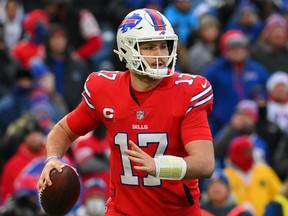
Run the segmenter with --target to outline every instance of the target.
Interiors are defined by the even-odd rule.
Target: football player
[[[210,177],[214,169],[214,154],[212,138],[207,118],[213,104],[213,94],[211,85],[204,77],[188,74],[175,72],[177,44],[178,38],[166,17],[157,11],[150,9],[137,9],[128,14],[118,28],[117,37],[118,50],[115,50],[121,61],[125,63],[128,70],[123,72],[115,71],[106,71],[94,72],[90,74],[84,86],[83,99],[77,108],[57,123],[48,136],[46,145],[47,155],[46,163],[38,182],[38,191],[54,183],[49,178],[50,171],[55,168],[61,173],[61,158],[74,140],[92,130],[102,123],[107,127],[111,150],[110,159],[111,172],[110,197],[107,202],[106,216],[115,215],[183,216],[188,215],[200,216],[198,179]]]

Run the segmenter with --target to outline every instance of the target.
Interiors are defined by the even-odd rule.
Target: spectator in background
[[[236,105],[240,100],[249,99],[251,90],[258,86],[262,86],[263,91],[265,91],[265,87],[268,76],[267,72],[263,66],[254,61],[249,58],[249,52],[248,48],[249,44],[248,40],[242,32],[238,30],[229,30],[222,35],[220,39],[220,46],[221,56],[208,66],[207,66],[202,75],[208,79],[213,87],[215,98],[213,109],[209,119],[212,130],[214,134],[222,128],[227,123],[228,123],[234,111]]]
[[[109,157],[110,153],[106,128],[103,124],[92,131],[92,133],[87,137],[79,140],[74,143],[72,149],[75,162],[78,167],[82,177],[84,181],[93,177],[93,178],[101,178],[108,186],[110,178],[110,174],[109,169],[110,169],[109,162]]]
[[[109,17],[110,15],[107,10],[107,5],[109,5],[112,0],[84,0],[86,1],[78,0],[73,0],[73,7],[77,9],[77,10],[86,9],[88,9],[96,18],[99,23],[100,27],[102,23],[105,22],[109,21]]]
[[[81,94],[83,89],[84,83],[90,71],[88,66],[85,61],[80,59],[76,59],[72,57],[72,51],[69,45],[69,41],[67,33],[64,28],[57,24],[52,24],[48,31],[46,44],[46,56],[44,60],[45,63],[51,72],[55,77],[55,86],[57,94],[61,95],[65,101],[69,112],[76,107],[81,100]],[[73,92],[73,94],[70,93]]]
[[[37,191],[36,193],[30,193],[29,191],[23,190],[24,191],[19,191],[19,193],[15,193],[4,205],[0,206],[0,216],[46,216],[46,215],[40,205],[39,204]]]
[[[271,74],[276,71],[288,71],[288,56],[287,37],[288,33],[287,28],[287,23],[283,17],[279,14],[273,14],[267,18],[263,31],[261,33],[261,38],[255,44],[251,46],[251,58],[257,61],[263,65],[268,71]]]
[[[45,154],[38,157],[34,157],[21,171],[17,176],[13,184],[14,188],[14,192],[12,196],[0,207],[0,215],[3,216],[46,216],[42,207],[39,202],[39,196],[38,192],[36,188],[37,181],[42,170],[45,164]],[[82,188],[78,200],[72,210],[67,214],[72,216],[75,211],[80,205],[81,200],[82,196]],[[74,167],[74,163],[68,155],[66,155],[61,159],[70,165]],[[81,176],[79,176],[80,182],[81,187],[82,185]]]
[[[19,118],[11,123],[9,125],[3,136],[1,137],[0,144],[0,174],[2,171],[3,167],[8,160],[15,154],[19,146],[22,142],[24,140],[25,134],[26,132],[25,127],[31,120],[36,118],[34,116],[28,113],[27,113],[25,114],[24,114]]]
[[[137,0],[139,1],[131,0],[112,0],[114,1],[110,1],[110,2],[107,9],[107,13],[109,14],[108,18],[112,23],[113,28],[118,29],[118,27],[127,14],[133,10],[139,8],[149,8],[153,9],[158,8],[160,12],[161,12],[164,6],[164,0]]]
[[[288,135],[288,74],[285,72],[281,71],[277,71],[270,76],[267,82],[268,97],[267,108],[267,116],[270,121],[273,122],[278,125],[283,132],[287,135]]]
[[[211,213],[215,216],[253,216],[252,212],[249,212],[250,209],[244,205],[238,205],[235,200],[231,193],[228,179],[224,173],[220,169],[218,170],[216,169],[213,174],[208,180],[204,180],[205,190],[207,194],[207,199],[201,204],[201,208],[206,210]]]
[[[278,194],[273,201],[272,201],[266,206],[264,216],[284,216],[288,215],[288,173],[284,181]]]
[[[20,66],[25,70],[29,70],[32,74],[35,83],[43,88],[44,91],[50,96],[52,100],[55,100],[55,95],[51,94],[54,90],[54,77],[43,63],[43,59],[46,53],[46,50],[44,42],[47,35],[49,25],[49,21],[47,16],[43,10],[37,9],[30,12],[26,17],[24,21],[24,27],[25,31],[28,35],[27,40],[26,38],[21,41],[14,46],[11,51],[12,56],[19,62]],[[55,102],[55,104],[59,102]]]
[[[176,33],[179,37],[179,42],[185,47],[187,43],[187,39],[191,31],[197,29],[199,26],[199,21],[197,17],[196,16],[195,17],[193,3],[194,5],[194,0],[173,0],[172,3],[168,4],[166,8],[165,8],[163,12],[164,14],[171,23]]]
[[[39,1],[40,0],[21,0],[22,3],[24,8],[24,11],[26,14],[31,12],[32,11],[36,9],[43,9],[43,0]]]
[[[268,146],[264,139],[257,134],[256,127],[257,122],[259,118],[258,109],[257,105],[254,101],[250,100],[243,100],[238,103],[229,123],[215,135],[214,143],[215,151],[215,156],[219,161],[221,166],[228,153],[229,146],[232,140],[236,137],[244,135],[249,136],[250,139],[253,140],[253,158],[255,162],[267,163],[271,161],[271,156],[269,151]]]
[[[61,0],[45,0],[44,10],[45,10],[48,16],[51,23],[58,24],[62,25],[66,30],[69,37],[69,42],[74,52],[74,57],[86,60],[87,62],[91,64],[91,59],[93,55],[99,51],[102,47],[102,42],[101,31],[98,23],[96,19],[91,12],[87,9],[78,9],[73,7],[73,1]]]
[[[0,73],[0,99],[7,94],[10,93],[11,89],[13,85],[14,78],[17,70],[18,65],[16,60],[10,57],[9,50],[5,42],[4,36],[5,38],[3,26],[0,25]]]
[[[155,9],[161,11],[162,11],[165,4],[165,0],[140,0],[136,1],[130,0],[117,0],[113,1],[110,1],[108,12],[112,12],[114,13],[110,14],[109,18],[112,18],[113,26],[117,28],[125,16],[132,10],[138,8],[146,8]]]
[[[58,118],[62,118],[68,111],[68,109],[65,101],[61,94],[59,94],[56,90],[56,84],[55,76],[49,69],[45,64],[42,59],[33,59],[31,63],[30,70],[32,73],[34,79],[35,85],[36,86],[38,86],[43,89],[43,91],[47,94],[48,98],[55,109],[55,117]]]
[[[23,36],[23,25],[24,13],[22,5],[19,1],[15,0],[2,0],[0,3],[0,25],[3,25],[4,40],[6,45],[9,51]]]
[[[237,8],[235,9],[234,13],[228,23],[226,27],[226,30],[236,29],[242,31],[247,37],[250,43],[254,43],[258,38],[262,30],[263,26],[263,24],[259,16],[258,12],[259,12],[257,7],[253,4],[248,2],[249,3],[245,2],[239,4]]]
[[[288,164],[288,137],[286,134],[281,140],[277,146],[277,147],[275,150],[273,158],[274,169],[282,181],[285,180],[286,176],[287,176]]]
[[[13,187],[14,185],[14,192],[0,208],[0,215],[3,216],[44,216],[46,215],[39,202],[39,196],[37,190],[35,190],[36,180],[37,175],[35,171],[32,175],[27,166],[29,167],[31,163],[38,161],[40,157],[43,162],[43,155],[34,159],[23,168],[20,173],[18,173],[17,177],[14,182]]]
[[[221,0],[213,1],[215,0],[209,1],[203,1],[206,2],[210,7],[214,8],[217,14],[218,19],[221,24],[222,27],[226,26],[228,21],[230,20],[230,18],[237,7],[240,1],[233,1]]]
[[[287,24],[288,22],[288,1],[286,1],[283,5],[281,12],[281,14],[285,20]]]
[[[237,204],[250,203],[253,208],[255,212],[255,216],[262,216],[264,212],[265,207],[270,201],[274,199],[279,190],[281,184],[280,180],[274,171],[271,167],[265,164],[261,163],[255,163],[252,154],[253,150],[253,146],[252,141],[248,136],[240,136],[233,139],[230,144],[227,156],[227,162],[226,167],[224,171],[230,183],[232,193],[235,197]]]
[[[25,134],[24,138],[15,155],[12,156],[7,162],[4,167],[1,178],[1,185],[2,197],[5,202],[9,196],[13,194],[15,189],[14,186],[14,182],[18,175],[28,163],[34,159],[35,157],[44,156],[45,152],[44,142],[45,142],[44,138],[45,138],[43,130],[37,122],[33,118],[25,125]]]
[[[267,118],[271,121],[275,123],[282,131],[285,135],[280,141],[278,145],[275,145],[274,149],[273,158],[273,167],[280,178],[284,180],[286,176],[288,168],[288,129],[287,131],[288,123],[288,107],[287,103],[288,95],[288,76],[286,72],[281,71],[277,71],[270,76],[267,83],[267,87],[269,95],[269,98],[267,104]]]
[[[284,133],[282,132],[278,125],[269,120],[267,116],[267,95],[262,94],[264,91],[262,90],[263,86],[259,87],[255,86],[251,93],[251,97],[253,101],[257,104],[258,108],[258,115],[259,117],[255,126],[255,132],[266,142],[268,146],[268,150],[270,158],[269,163],[269,164],[274,168],[279,165],[275,163],[274,164],[273,157],[275,157],[275,152],[278,147],[278,146],[283,139],[285,139]]]
[[[42,59],[45,55],[45,49],[44,42],[49,24],[48,18],[43,10],[37,9],[30,12],[25,18],[24,22],[24,26],[25,34],[27,34],[27,38],[25,38],[19,42],[14,45],[11,50],[11,54],[20,64],[22,68],[29,69],[30,67],[31,61],[36,58]]]
[[[186,59],[186,71],[192,74],[201,74],[206,66],[212,63],[218,55],[218,40],[220,36],[220,25],[216,17],[209,15],[203,15],[200,19],[200,26],[197,31],[196,40],[195,44],[191,47],[187,49],[187,54],[185,55]]]
[[[251,0],[249,1],[253,3],[257,6],[258,10],[259,8],[259,13],[261,20],[265,20],[270,16],[273,14],[278,13],[280,12],[281,6],[283,2],[283,0]],[[285,1],[287,0],[284,0]]]
[[[15,82],[12,89],[11,93],[7,95],[0,100],[0,134],[3,135],[8,127],[11,123],[19,118],[26,113],[33,113],[33,115],[39,122],[46,132],[50,130],[56,120],[60,118],[59,114],[56,108],[49,97],[46,91],[36,83],[32,74],[29,70],[18,69],[15,78]]]
[[[84,193],[83,197],[82,204],[78,210],[76,212],[75,216],[104,216],[105,208],[105,204],[108,198],[108,192],[107,194],[108,186],[101,178],[90,178],[83,183],[84,185]]]

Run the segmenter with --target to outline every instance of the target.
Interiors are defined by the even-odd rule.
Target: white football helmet
[[[153,78],[159,79],[165,77],[172,76],[174,73],[176,61],[176,56],[178,36],[174,32],[172,26],[166,17],[159,12],[155,10],[149,9],[143,8],[145,9],[138,9],[131,12],[126,16],[120,25],[118,29],[117,36],[117,42],[118,50],[114,50],[115,53],[119,55],[120,61],[124,62],[127,68],[139,74],[143,75],[147,75]],[[157,41],[165,40],[168,42],[169,56],[153,56],[153,57],[157,59],[157,68],[151,68],[145,59],[152,56],[144,56],[140,54],[139,42]],[[160,58],[168,58],[168,60],[165,68],[160,68],[158,63]]]

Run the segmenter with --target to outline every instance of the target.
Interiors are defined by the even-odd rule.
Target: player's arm
[[[64,164],[60,159],[62,158],[70,146],[72,142],[78,138],[79,136],[76,134],[72,132],[67,123],[67,117],[65,117],[57,123],[50,132],[47,137],[46,148],[46,163],[43,169],[39,179],[38,182],[37,187],[39,191],[44,188],[45,188],[46,184],[46,183],[50,186],[52,183],[49,175],[51,170],[55,168],[56,169],[60,172],[62,171],[62,168]]]
[[[181,136],[188,156],[184,158],[187,168],[184,178],[188,179],[199,178],[203,178],[210,177],[212,174],[214,169],[215,163],[213,140],[211,132],[208,121],[208,114],[211,112],[213,103],[213,92],[212,87],[208,81],[203,77],[197,76],[194,81],[194,85],[192,89],[193,94],[189,102],[189,107],[187,111],[186,115],[182,123],[181,132]]]
[[[164,155],[157,158],[156,159],[151,157],[145,152],[138,147],[133,141],[129,141],[131,148],[124,151],[129,155],[128,158],[133,161],[139,164],[139,165],[134,166],[134,169],[146,172],[150,175],[163,179],[179,180],[180,179],[192,179],[207,178],[211,176],[214,170],[215,165],[213,143],[209,140],[197,140],[189,142],[185,147],[188,156],[184,158],[174,156]]]
[[[187,165],[187,170],[184,178],[187,179],[203,178],[207,178],[211,176],[214,170],[215,164],[214,154],[214,150],[212,141],[208,140],[195,140],[186,144],[185,148],[189,156],[185,157],[184,159]]]
[[[80,136],[74,133],[73,133],[67,124],[67,117],[65,117],[57,123],[50,132],[47,138],[46,150],[47,158],[51,156],[58,156],[62,158],[70,146],[71,143],[79,137]]]

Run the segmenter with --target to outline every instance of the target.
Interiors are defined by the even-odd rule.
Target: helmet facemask
[[[140,52],[140,46],[141,42],[136,42],[135,46],[130,49],[133,49],[133,54],[131,62],[131,64],[126,66],[128,67],[128,68],[141,75],[147,75],[153,78],[159,79],[164,77],[168,77],[174,74],[174,70],[176,61],[176,50],[173,50],[174,42],[174,41],[170,40],[172,41],[167,41],[168,45],[169,55],[165,56],[152,56],[142,55]],[[156,60],[156,67],[151,67],[147,61],[146,60],[147,58],[151,58]],[[160,65],[160,60],[165,62],[165,63],[164,67]],[[160,59],[168,59],[167,61]],[[169,72],[169,68],[171,69]]]

